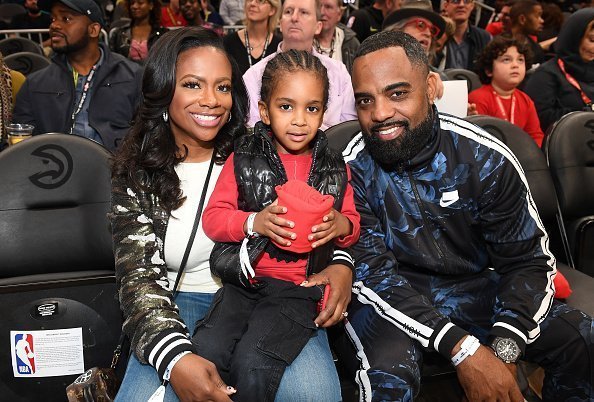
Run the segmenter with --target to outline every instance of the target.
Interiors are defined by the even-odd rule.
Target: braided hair
[[[6,126],[11,122],[12,114],[12,82],[10,69],[5,65],[1,52],[0,54],[0,139],[6,135]]]
[[[283,74],[292,73],[299,71],[312,72],[319,78],[323,85],[323,99],[324,111],[326,110],[329,97],[329,83],[327,70],[318,57],[307,51],[291,49],[290,50],[279,53],[267,63],[262,78],[262,84],[260,94],[260,98],[264,103],[269,104],[274,89],[280,82]]]

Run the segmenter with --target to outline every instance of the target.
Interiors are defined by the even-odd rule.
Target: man
[[[250,103],[250,113],[248,125],[253,126],[260,118],[258,107],[262,77],[266,65],[277,53],[291,49],[310,51],[319,58],[327,69],[330,86],[328,105],[321,128],[323,130],[344,121],[356,119],[356,114],[350,76],[343,63],[318,53],[313,46],[314,36],[320,33],[322,27],[320,11],[318,0],[286,0],[283,4],[280,24],[283,40],[279,45],[277,52],[268,56],[248,69],[243,77],[248,92]]]
[[[443,36],[446,29],[446,22],[443,17],[433,11],[431,0],[404,0],[400,9],[389,14],[384,20],[382,30],[385,31],[401,31],[407,33],[415,38],[421,45],[428,56],[433,47],[433,43]],[[439,74],[442,81],[448,80],[447,76],[436,68],[430,65],[431,70]]]
[[[202,26],[213,31],[222,36],[224,33],[222,25],[217,23],[208,21],[203,17],[202,4],[202,0],[180,0],[180,9],[183,16],[187,22],[187,26]],[[222,21],[219,16],[217,20],[218,22]]]
[[[347,27],[351,28],[356,34],[360,42],[373,34],[381,31],[383,21],[385,17],[392,12],[399,9],[400,7],[401,0],[375,0],[371,6],[364,7],[354,12],[348,20]]]
[[[448,17],[452,19],[456,25],[456,29],[454,35],[446,43],[444,50],[446,59],[445,68],[460,68],[470,70],[474,70],[474,61],[478,55],[491,40],[491,35],[483,29],[474,26],[469,23],[469,19],[474,7],[474,0],[445,0],[445,11]]]
[[[10,24],[10,29],[46,29],[50,26],[51,20],[50,15],[39,9],[37,0],[25,0],[24,5],[26,12],[22,14],[18,14],[13,17]],[[44,42],[50,37],[46,34],[42,35]]]
[[[548,250],[548,239],[535,207],[523,172],[516,159],[503,144],[481,129],[461,119],[438,114],[434,106],[435,75],[429,74],[427,56],[417,41],[401,32],[382,32],[362,42],[353,66],[353,84],[361,133],[352,140],[343,153],[350,166],[357,210],[361,216],[361,239],[353,248],[356,264],[356,278],[346,328],[359,360],[359,369],[356,374],[362,400],[411,400],[418,394],[420,383],[420,361],[423,350],[435,350],[454,363],[461,386],[469,400],[524,401],[515,377],[518,358],[538,363],[546,370],[543,400],[592,400],[594,337],[592,318],[553,299],[554,293],[555,260]]]
[[[57,0],[51,8],[52,22],[49,29],[52,49],[56,54],[52,59],[51,65],[29,76],[17,96],[13,118],[14,122],[31,124],[35,126],[34,135],[49,132],[57,132],[74,134],[92,139],[113,151],[130,128],[140,95],[140,83],[142,72],[138,65],[117,54],[111,52],[107,46],[99,43],[103,22],[101,10],[93,0]]]
[[[532,53],[531,63],[539,64],[545,61],[545,55],[543,49],[536,41],[536,35],[542,31],[544,22],[542,18],[543,8],[536,0],[519,0],[510,8],[511,32],[514,37],[519,40],[526,40]]]
[[[488,32],[493,36],[496,36],[505,33],[509,33],[511,30],[511,26],[510,11],[515,1],[513,0],[509,0],[501,5],[501,8],[497,16],[496,20],[488,24],[485,29]]]
[[[321,13],[322,31],[314,38],[314,46],[318,52],[336,60],[344,63],[349,73],[352,69],[352,64],[355,53],[360,43],[356,36],[355,32],[340,23],[345,8],[342,0],[320,0],[321,8]]]

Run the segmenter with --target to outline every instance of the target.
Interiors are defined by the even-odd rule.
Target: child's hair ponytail
[[[272,95],[272,91],[278,83],[283,74],[301,71],[312,72],[320,79],[323,84],[323,100],[324,110],[326,110],[329,96],[329,83],[327,70],[318,57],[307,51],[291,49],[290,50],[279,53],[268,62],[263,73],[260,99],[268,104]]]

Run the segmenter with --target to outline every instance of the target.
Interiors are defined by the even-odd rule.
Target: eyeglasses
[[[457,4],[464,3],[466,5],[470,4],[474,2],[474,0],[447,0],[450,2],[448,3]]]
[[[416,18],[418,19],[413,19],[407,22],[404,26],[405,27],[413,25],[415,28],[422,32],[428,29],[432,37],[436,37],[440,34],[440,30],[438,27],[423,19],[420,19]]]
[[[251,4],[250,3],[254,2],[259,5],[263,5],[269,2],[267,1],[269,0],[245,0],[246,5],[247,4]]]

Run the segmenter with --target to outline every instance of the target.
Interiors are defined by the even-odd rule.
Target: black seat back
[[[37,53],[29,52],[25,51],[12,54],[8,56],[4,57],[4,62],[10,69],[15,70],[20,72],[26,76],[34,72],[42,69],[50,65],[50,61],[44,56]]]
[[[39,44],[27,38],[21,37],[13,37],[0,40],[0,52],[5,57],[12,54],[22,52],[27,52],[36,53],[43,56],[43,50]]]
[[[458,68],[451,68],[443,71],[450,80],[467,80],[468,90],[469,93],[476,89],[481,88],[482,84],[478,75],[474,72],[469,70]]]
[[[557,191],[559,202],[568,232],[569,241],[577,268],[594,276],[594,114],[590,112],[573,112],[564,116],[554,124],[545,142],[545,150],[547,158]]]
[[[358,120],[352,120],[346,121],[333,126],[326,129],[325,133],[328,139],[329,145],[331,148],[339,152],[342,152],[353,137],[361,131],[360,125]]]
[[[59,134],[44,134],[26,140],[0,152],[0,260],[0,304],[5,312],[0,323],[0,338],[5,340],[0,346],[0,360],[6,363],[0,366],[0,400],[15,401],[65,401],[65,386],[83,371],[79,368],[70,368],[55,376],[47,376],[47,367],[57,368],[63,361],[58,357],[62,354],[75,354],[72,348],[61,348],[60,342],[47,346],[47,340],[55,336],[61,340],[60,331],[80,328],[80,335],[76,339],[81,342],[85,370],[95,365],[108,366],[120,335],[121,319],[115,282],[113,250],[107,216],[110,206],[111,189],[108,151],[95,142],[78,136]],[[37,372],[29,373],[11,346],[24,339],[29,340],[34,347]],[[14,370],[25,370],[25,376],[14,377]],[[48,358],[48,353],[54,353],[53,358]]]

